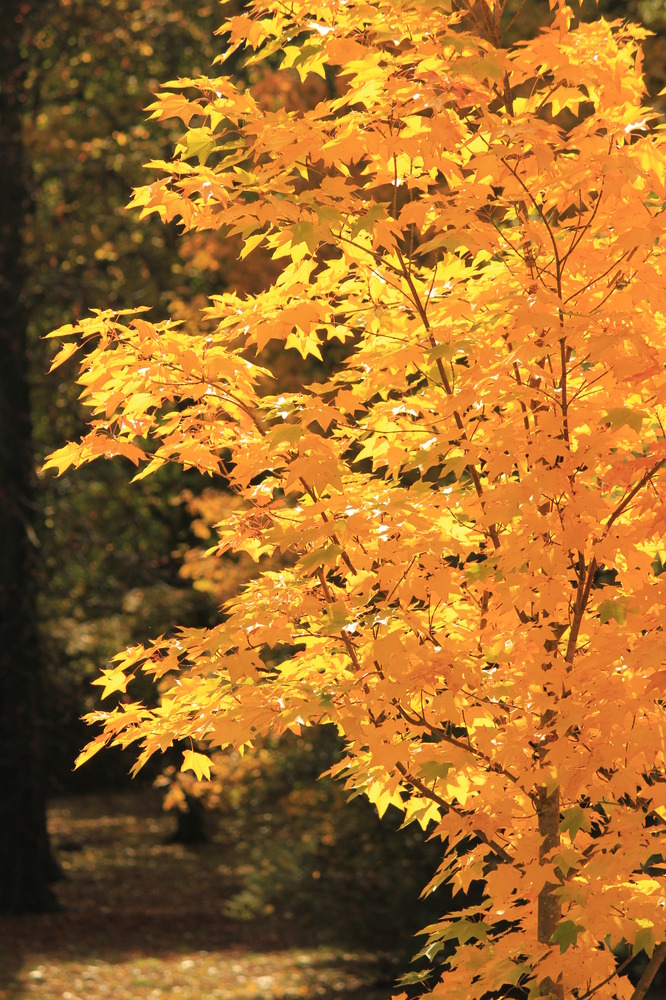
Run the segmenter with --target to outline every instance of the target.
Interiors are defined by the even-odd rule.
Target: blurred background
[[[0,196],[0,920],[0,999],[112,997],[384,997],[419,945],[414,933],[446,909],[450,899],[417,897],[437,866],[440,850],[416,824],[398,832],[398,816],[380,817],[364,798],[348,804],[342,787],[320,775],[336,761],[337,735],[325,727],[302,738],[268,742],[246,756],[220,755],[215,782],[203,787],[177,771],[177,749],[129,782],[130,755],[107,750],[73,773],[73,759],[91,735],[79,717],[97,707],[99,690],[89,684],[116,651],[179,626],[206,626],[257,568],[240,560],[208,560],[204,554],[213,525],[235,501],[198,474],[172,468],[131,486],[131,465],[98,462],[58,478],[38,471],[47,453],[85,431],[73,364],[47,376],[53,347],[44,334],[95,309],[151,305],[153,318],[174,316],[194,325],[207,295],[231,288],[257,292],[270,278],[270,263],[254,255],[239,265],[237,244],[212,232],[180,237],[177,227],[125,211],[133,187],[145,183],[147,160],[168,159],[184,128],[179,120],[156,125],[144,110],[163,81],[206,73],[224,43],[213,32],[241,1],[175,0],[6,0],[0,49],[0,135],[5,177]],[[665,85],[666,0],[601,0],[584,5],[583,16],[637,19],[654,33],[645,42],[645,74],[652,96]],[[251,72],[233,66],[268,105],[297,107],[325,96],[334,82]],[[509,0],[512,39],[530,37],[548,17],[548,0]],[[289,350],[273,360],[281,384],[290,388],[317,377],[316,364]]]

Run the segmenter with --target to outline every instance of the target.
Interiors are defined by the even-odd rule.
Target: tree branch
[[[409,785],[410,784],[425,797],[429,799],[440,807],[444,813],[453,812],[463,817],[467,815],[458,807],[454,804],[445,800],[418,778],[410,773],[399,761],[395,767]],[[490,838],[481,830],[474,829],[473,833],[505,862],[514,865],[514,858],[494,840]]]
[[[656,976],[662,964],[666,959],[666,942],[663,942],[657,946],[632,995],[630,1000],[644,1000],[648,990]]]
[[[666,463],[666,459],[662,459],[652,468],[648,470],[639,481],[626,495],[610,516],[605,526],[604,536],[606,535],[609,529],[630,503],[636,495],[649,481]]]

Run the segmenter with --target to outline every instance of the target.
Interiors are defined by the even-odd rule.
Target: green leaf
[[[303,428],[297,424],[284,423],[276,427],[271,433],[271,442],[273,446],[286,442],[290,444],[296,443],[301,437],[303,433]]]
[[[291,227],[292,239],[292,246],[297,246],[303,243],[307,245],[309,251],[312,253],[316,251],[320,241],[319,237],[313,224],[306,221],[301,221]]]
[[[565,879],[572,870],[577,868],[580,862],[581,854],[576,848],[571,845],[567,845],[551,858]]]
[[[464,576],[471,582],[484,581],[496,570],[496,563],[491,563],[490,559],[485,561],[467,563],[464,569]]]
[[[360,232],[366,231],[372,233],[374,222],[385,219],[387,215],[386,210],[382,204],[374,204],[366,214],[358,218],[351,228],[351,238],[355,239]]]
[[[452,925],[453,937],[456,937],[461,945],[472,939],[476,939],[480,941],[487,941],[488,937],[488,925],[482,921],[470,920],[460,920]]]
[[[560,824],[560,832],[568,832],[571,840],[573,841],[578,832],[582,829],[586,831],[590,830],[590,823],[587,815],[584,809],[577,805],[563,811],[563,818]]]
[[[331,544],[323,548],[318,548],[304,554],[301,558],[299,564],[300,568],[307,572],[317,567],[324,565],[331,565],[335,563],[342,550],[340,546],[335,544]]]
[[[625,425],[629,426],[633,430],[637,433],[640,432],[643,420],[650,416],[647,412],[640,410],[633,410],[627,407],[617,407],[606,410],[604,422],[610,424],[612,428],[617,429]]]
[[[433,970],[429,968],[424,970],[407,973],[401,976],[398,981],[399,985],[404,986],[418,984],[425,982],[433,971]]]
[[[196,156],[200,165],[204,165],[211,152],[215,149],[216,143],[208,127],[193,128],[185,134],[178,143],[177,151],[184,151],[186,159]]]
[[[495,80],[499,78],[503,71],[503,66],[498,56],[494,56],[489,52],[485,52],[483,58],[471,57],[465,57],[456,61],[456,71],[463,75],[471,76],[474,80]]]
[[[435,781],[439,779],[446,779],[453,764],[447,763],[442,763],[434,761],[425,761],[419,768],[419,774],[422,779],[426,781]]]
[[[460,237],[452,235],[448,233],[441,233],[420,245],[419,245],[415,252],[420,255],[424,255],[438,249],[446,249],[450,254],[456,251],[469,252],[468,239],[464,242]]]
[[[644,951],[648,957],[652,957],[654,951],[655,945],[652,926],[645,926],[638,929],[635,940],[633,950],[634,956],[640,951]]]
[[[341,632],[349,623],[346,605],[342,602],[337,602],[327,608],[324,633],[329,635]]]
[[[472,344],[472,342],[468,337],[451,343],[440,343],[430,350],[427,360],[429,365],[434,364],[438,359],[443,358],[449,362],[458,355],[467,355]]]
[[[560,922],[551,938],[551,943],[558,943],[560,947],[560,952],[563,953],[571,946],[575,946],[577,942],[578,933],[584,929],[583,925],[578,925],[572,920],[565,920]]]
[[[598,608],[599,618],[603,625],[614,619],[619,625],[625,625],[627,610],[622,599],[615,600],[608,600],[601,602]]]

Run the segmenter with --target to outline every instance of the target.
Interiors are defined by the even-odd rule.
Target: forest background
[[[175,623],[195,626],[213,622],[219,602],[233,595],[252,569],[232,560],[212,569],[201,559],[207,533],[203,484],[196,474],[169,472],[130,487],[123,464],[101,463],[59,478],[37,473],[46,455],[66,439],[75,439],[85,428],[74,382],[64,370],[47,378],[52,348],[41,339],[51,328],[80,318],[97,305],[132,307],[150,301],[158,313],[192,322],[205,293],[230,287],[254,292],[266,278],[237,257],[237,248],[204,235],[178,239],[176,228],[150,218],[140,223],[124,209],[132,188],[143,182],[143,162],[169,156],[183,129],[149,123],[144,110],[162,81],[206,71],[219,48],[213,33],[222,17],[218,5],[180,0],[120,0],[92,5],[74,0],[36,4],[12,0],[3,44],[1,123],[6,164],[16,166],[3,193],[1,309],[3,356],[14,359],[0,373],[3,571],[0,583],[0,763],[2,788],[11,790],[0,806],[0,900],[5,911],[48,910],[57,903],[51,883],[58,861],[46,835],[45,804],[61,795],[122,788],[131,762],[119,753],[106,753],[73,775],[72,763],[88,735],[78,718],[97,704],[99,690],[89,685],[103,663],[124,646],[167,631]],[[395,850],[376,824],[372,810],[360,808],[349,820],[339,806],[345,795],[312,780],[334,757],[334,742],[325,734],[300,747],[266,747],[252,764],[236,766],[216,805],[248,815],[266,799],[284,796],[292,813],[286,842],[271,828],[259,847],[268,866],[260,879],[255,856],[246,883],[238,887],[237,907],[252,915],[268,912],[286,893],[307,908],[314,861],[307,845],[294,861],[291,843],[306,843],[316,813],[319,839],[340,844],[340,855],[330,854],[330,871],[346,864],[350,839],[374,857],[374,870],[392,875],[372,904],[402,911],[436,857],[412,828],[408,849]],[[586,9],[586,17],[627,16],[641,20],[657,34],[646,42],[646,71],[652,95],[664,86],[666,6],[657,0],[603,1]],[[531,37],[548,14],[544,0],[526,0],[515,21],[516,37]],[[180,816],[198,816],[195,787],[171,782],[167,773],[163,784]],[[293,351],[280,362],[285,389],[297,385],[311,373]],[[392,928],[396,951],[404,951],[403,929],[410,935],[423,915]],[[342,910],[364,905],[360,894],[355,902],[331,876],[330,893],[342,893]],[[18,856],[31,877],[17,885],[15,874]],[[16,391],[26,374],[30,397]],[[197,819],[180,833],[198,834]],[[274,91],[276,106],[292,95]],[[23,442],[21,462],[15,460],[16,442]],[[348,862],[347,883],[354,881],[353,862]],[[153,783],[162,765],[142,780]],[[258,82],[270,92],[274,78]]]

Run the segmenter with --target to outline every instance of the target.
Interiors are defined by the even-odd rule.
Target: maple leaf
[[[559,944],[560,952],[564,953],[568,948],[576,945],[579,933],[585,929],[582,925],[577,924],[572,920],[563,920],[558,926],[551,939],[555,943]]]
[[[130,680],[122,668],[116,668],[112,669],[103,669],[101,677],[93,679],[92,684],[103,686],[101,697],[105,698],[109,695],[116,692],[125,693],[128,680]]]
[[[181,767],[181,771],[192,770],[199,781],[203,779],[209,780],[212,762],[208,756],[191,750],[186,750],[183,754],[183,762]]]

